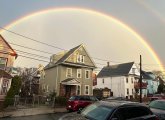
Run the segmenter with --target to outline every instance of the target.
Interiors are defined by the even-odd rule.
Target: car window
[[[90,96],[90,100],[93,101],[98,101],[96,97],[92,96]]]
[[[105,106],[93,104],[87,107],[82,111],[81,115],[85,116],[87,119],[94,120],[106,120],[109,116],[112,111],[112,108]]]
[[[123,107],[125,108],[121,108],[115,112],[117,113],[113,114],[118,117],[116,118],[119,118],[119,120],[124,120],[131,119],[143,116],[150,115],[151,115],[151,113],[149,109],[145,107]]]
[[[149,105],[149,107],[158,109],[165,110],[165,101],[152,101]]]

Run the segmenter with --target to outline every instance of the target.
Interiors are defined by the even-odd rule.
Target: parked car
[[[158,116],[160,120],[165,120],[165,100],[155,100],[151,102],[150,102],[149,106],[152,112]]]
[[[165,96],[161,94],[154,94],[151,98],[150,96],[150,101],[156,100],[165,99]]]
[[[110,101],[112,102],[104,101],[98,101],[88,106],[81,111],[79,111],[77,112],[81,114],[71,113],[69,113],[61,117],[59,120],[158,120],[157,116],[152,113],[152,112],[146,105],[138,103],[126,101]]]
[[[79,111],[77,110],[82,109],[92,103],[98,101],[98,99],[94,96],[88,96],[84,95],[86,96],[75,96],[69,97],[71,98],[67,101],[67,105],[66,109],[69,111]]]
[[[115,100],[122,101],[126,101],[128,100],[124,97],[109,97],[103,100],[106,100],[104,101],[111,100]]]

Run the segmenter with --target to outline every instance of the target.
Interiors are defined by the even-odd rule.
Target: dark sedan
[[[158,116],[160,120],[165,120],[165,100],[154,100],[156,101],[152,101],[149,105],[149,106],[153,113],[157,115]]]
[[[64,116],[63,116],[58,120],[157,120],[157,118],[148,107],[143,104],[131,102],[125,101],[116,101],[112,102],[104,101],[99,101],[95,103],[90,105],[81,111],[81,112],[79,111],[80,114],[74,113],[69,113]]]

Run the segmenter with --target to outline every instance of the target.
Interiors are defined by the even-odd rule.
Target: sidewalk
[[[30,108],[17,109],[13,110],[15,109],[8,111],[0,112],[0,118],[5,117],[13,117],[26,116],[35,115],[42,114],[57,113],[62,112],[66,112],[66,108],[64,107],[53,108],[45,106],[42,107]]]

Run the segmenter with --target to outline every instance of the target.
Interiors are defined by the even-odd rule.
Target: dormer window
[[[132,68],[132,73],[135,74],[135,68]]]
[[[77,62],[82,63],[84,63],[85,57],[86,56],[78,54],[77,57]]]

